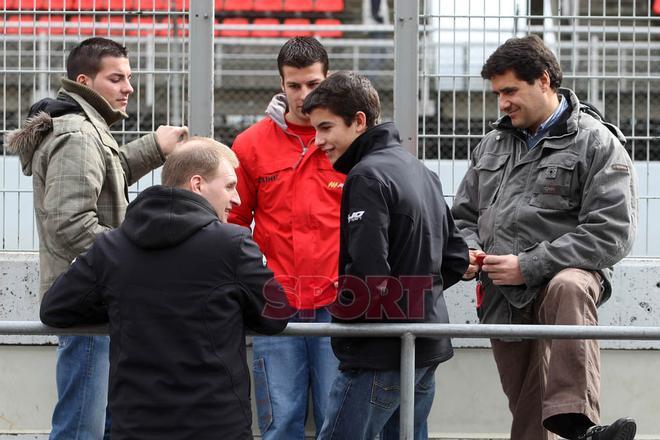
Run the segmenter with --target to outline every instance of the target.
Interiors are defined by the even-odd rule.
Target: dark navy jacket
[[[274,334],[285,329],[286,321],[268,318],[267,295],[275,308],[287,303],[280,287],[272,281],[273,274],[263,263],[263,256],[246,228],[220,223],[213,209],[205,199],[189,191],[155,185],[142,192],[128,207],[125,221],[119,229],[100,235],[88,252],[77,258],[68,271],[59,277],[45,295],[41,307],[41,319],[45,324],[57,327],[109,323],[111,343],[109,404],[112,417],[112,440],[137,439],[252,439],[248,368],[246,363],[245,326],[264,334]]]
[[[468,248],[455,226],[444,198],[439,178],[417,159],[401,147],[398,131],[391,122],[371,128],[357,138],[334,165],[335,169],[347,175],[342,199],[340,253],[340,298],[332,307],[335,322],[354,323],[388,322],[433,323],[449,322],[443,291],[461,278],[468,266]],[[396,369],[400,367],[400,338],[332,338],[333,349],[340,361],[340,368]],[[429,366],[449,359],[453,353],[449,338],[418,338],[416,344],[416,367]]]

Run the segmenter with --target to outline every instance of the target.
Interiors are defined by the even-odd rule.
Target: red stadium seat
[[[38,20],[38,25],[37,32],[41,34],[56,35],[63,35],[65,27],[64,26],[65,21],[63,16],[55,15],[41,15]]]
[[[220,31],[220,35],[224,37],[248,37],[250,33],[248,30],[228,29],[224,29]],[[231,25],[239,25],[248,24],[248,20],[245,18],[227,18],[222,21],[222,24]]]
[[[282,4],[282,0],[254,0],[254,11],[263,12],[269,12],[282,11],[283,6]]]
[[[300,36],[311,36],[312,32],[309,30],[282,30],[282,37],[289,38]],[[284,25],[310,25],[310,20],[306,18],[289,18],[284,20]]]
[[[344,0],[315,0],[315,5],[314,10],[318,12],[342,12],[344,9]]]
[[[128,21],[122,16],[113,15],[111,16],[101,16],[98,23],[97,28],[97,35],[104,36],[121,36],[128,32],[127,27],[125,24]]]
[[[128,10],[126,11],[134,10],[134,0],[70,0],[69,5],[69,9],[74,10],[82,10],[89,11],[93,10],[100,11],[121,11]]]
[[[250,36],[255,37],[276,38],[280,36],[280,30],[253,30]],[[278,25],[279,21],[275,18],[258,18],[253,21],[253,25]]]
[[[339,38],[343,35],[342,31],[338,30],[315,30],[314,35],[318,37],[333,38]],[[317,19],[315,23],[317,25],[339,25],[342,23],[337,19]]]
[[[137,16],[130,19],[130,27],[127,32],[127,35],[134,36],[144,36],[155,35],[156,32],[155,27],[156,22],[152,16]],[[165,31],[165,35],[168,33]]]
[[[219,12],[223,10],[223,1],[221,0],[215,0],[214,3],[215,7],[215,11],[218,12]]]
[[[6,33],[9,35],[15,35],[22,34],[20,35],[34,34],[34,16],[30,15],[14,15],[9,17],[5,23],[6,29]]]
[[[3,6],[5,11],[7,11],[18,10],[19,8],[18,4],[18,0],[5,0]]]
[[[30,10],[40,9],[40,5],[41,1],[39,0],[17,0],[11,3],[15,3],[12,8],[8,5],[4,7],[7,9],[14,9],[26,12]]]
[[[73,15],[69,20],[70,26],[66,30],[66,34],[71,35],[93,35],[94,31],[94,16],[85,16]]]
[[[254,0],[224,0],[223,9],[227,11],[252,11],[254,7]]]
[[[60,11],[65,9],[69,9],[69,0],[16,0],[12,3],[16,3],[23,10],[33,9],[36,5],[36,9],[41,10],[47,10]]]
[[[135,10],[146,11],[168,11],[170,8],[170,4],[171,4],[169,0],[133,0],[133,5]]]
[[[172,5],[172,10],[179,11],[189,11],[190,9],[190,0],[174,0],[173,7]]]
[[[308,12],[313,11],[313,0],[284,0],[284,4],[283,9],[287,12]]]

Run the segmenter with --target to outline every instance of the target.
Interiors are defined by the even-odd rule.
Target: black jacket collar
[[[388,122],[372,127],[355,139],[342,156],[339,157],[333,166],[335,170],[344,174],[348,174],[353,167],[365,156],[375,151],[400,146],[401,143],[398,131],[393,122]]]

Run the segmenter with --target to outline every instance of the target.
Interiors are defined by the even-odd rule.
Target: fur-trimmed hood
[[[53,130],[53,121],[51,115],[43,111],[27,119],[21,129],[14,130],[7,135],[6,144],[8,152],[18,154],[22,167],[23,173],[28,176],[32,176],[32,158],[35,152],[44,140]]]

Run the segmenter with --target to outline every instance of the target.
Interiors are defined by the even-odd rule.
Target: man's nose
[[[132,94],[134,91],[133,87],[132,86],[129,81],[126,81],[123,88],[123,92],[128,94]]]
[[[241,202],[240,197],[237,191],[235,189],[230,200],[232,204],[236,206],[240,206]]]

